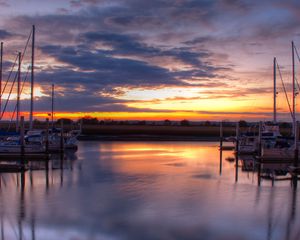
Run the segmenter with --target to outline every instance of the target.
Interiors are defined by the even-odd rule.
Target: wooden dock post
[[[61,119],[61,125],[60,140],[60,152],[62,153],[64,150],[64,135],[63,134],[64,130],[63,127],[64,129],[63,119]]]
[[[235,160],[235,182],[238,182],[238,166],[239,150],[239,122],[237,122],[236,125],[236,145]]]
[[[81,117],[80,122],[80,128],[79,131],[80,129],[80,134],[82,134],[83,124],[83,119]]]
[[[239,151],[239,122],[237,122],[236,125],[236,153],[240,152]]]
[[[262,153],[263,155],[262,150],[262,123],[260,120],[259,125],[258,134],[259,132],[258,139],[258,147],[257,151],[259,159],[258,157],[258,170],[257,174],[258,180],[258,186],[262,185],[261,184],[261,167]]]
[[[223,123],[221,120],[220,125],[220,149],[219,147],[220,153],[220,160],[219,173],[221,176],[222,172],[222,159],[223,143]]]
[[[295,168],[295,173],[293,174],[292,181],[294,189],[298,188],[297,187],[298,177],[297,171],[298,173],[297,167],[298,169],[299,152],[298,141],[299,143],[299,121],[296,121],[295,127],[294,146],[294,164],[293,164]]]
[[[46,132],[45,147],[45,151],[47,155],[47,159],[48,159],[49,147],[49,120],[50,119],[46,118]]]
[[[299,149],[298,145],[299,137],[299,121],[297,121],[295,127],[295,138],[294,140],[295,144],[294,155],[295,153],[294,158],[294,167],[297,168],[298,166],[298,159]]]
[[[24,147],[25,142],[24,137],[25,133],[24,124],[24,116],[21,116],[20,121],[20,142],[21,152],[20,150],[21,158],[21,165],[23,171],[25,168],[25,145]]]
[[[260,120],[259,125],[259,129],[258,144],[258,155],[261,160],[261,158],[263,153],[262,148],[262,123]]]
[[[235,182],[238,182],[238,165],[239,167],[238,162],[238,153],[236,153],[235,156]]]
[[[46,118],[46,134],[45,151],[46,155],[45,166],[45,173],[46,175],[45,174],[46,182],[46,190],[48,190],[49,186],[49,120],[50,119]]]
[[[60,144],[60,169],[63,169],[63,165],[64,153],[64,142],[63,129],[64,125],[63,127],[63,119],[61,119],[61,129]]]

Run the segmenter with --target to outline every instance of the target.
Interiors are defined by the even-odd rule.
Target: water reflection
[[[254,169],[256,175],[258,170],[253,164],[245,163],[240,159],[232,161],[222,161],[222,173],[220,177],[220,155],[217,143],[165,143],[81,142],[77,153],[71,153],[62,159],[58,155],[46,162],[31,162],[31,170],[24,173],[0,174],[0,195],[1,239],[8,239],[206,239],[299,239],[299,219],[297,212],[299,201],[297,197],[298,189],[290,187],[290,182],[280,181],[273,186],[265,179],[259,188],[249,169]],[[222,159],[228,159],[234,157],[231,152],[223,152]]]

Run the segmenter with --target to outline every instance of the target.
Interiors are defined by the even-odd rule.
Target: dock
[[[257,156],[256,158],[262,163],[282,163],[293,164],[295,159],[295,154],[293,150],[284,148],[282,149],[278,149],[274,148],[272,149],[263,149],[262,154],[261,156]]]
[[[28,170],[28,167],[26,166],[22,166],[21,164],[17,163],[0,163],[0,173],[12,173],[26,171]]]
[[[27,161],[35,161],[39,160],[43,161],[50,157],[49,156],[49,154],[46,154],[44,151],[43,153],[25,153],[22,157],[20,153],[0,153],[0,161],[5,161],[12,160],[10,161],[19,160],[22,158]]]

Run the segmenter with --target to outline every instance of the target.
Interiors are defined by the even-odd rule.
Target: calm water
[[[238,182],[234,182],[236,178],[235,164],[224,160],[233,154],[230,152],[223,152],[223,173],[219,176],[219,153],[217,143],[175,142],[80,142],[78,151],[75,155],[69,154],[62,167],[59,160],[52,161],[48,172],[44,170],[27,171],[24,177],[19,174],[1,174],[0,195],[1,239],[70,239],[74,240],[85,239],[168,239],[248,240],[259,239],[300,239],[299,195],[299,190],[293,190],[289,181],[276,182],[273,188],[270,181],[263,180],[260,187],[257,186],[257,177],[256,173],[238,171]],[[45,168],[41,165],[36,167]]]

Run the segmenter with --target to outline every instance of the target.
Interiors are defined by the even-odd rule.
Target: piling
[[[49,162],[47,159],[45,162],[45,178],[46,182],[45,183],[47,192],[49,188]]]
[[[298,166],[298,157],[299,149],[298,145],[299,135],[299,121],[297,121],[295,127],[295,141],[294,139],[295,144],[293,145],[295,145],[294,154],[294,167],[297,168]]]
[[[238,155],[236,152],[235,157],[235,182],[238,182]]]
[[[258,134],[259,132],[258,139],[258,150],[257,148],[259,158],[258,159],[258,170],[257,174],[258,180],[258,186],[262,185],[261,184],[261,161],[263,152],[262,149],[262,123],[260,120],[259,125]]]
[[[237,122],[236,125],[236,153],[240,152],[239,151],[239,122]]]
[[[296,121],[295,128],[294,150],[294,164],[293,164],[295,168],[295,172],[292,179],[293,183],[294,190],[295,189],[297,188],[298,176],[297,171],[298,173],[298,166],[299,150],[298,144],[299,140],[299,121]]]
[[[60,140],[60,152],[62,153],[64,150],[64,140],[63,131],[64,133],[63,127],[64,129],[63,119],[61,119],[61,125]]]
[[[261,168],[263,151],[262,148],[262,143],[261,139],[262,135],[262,123],[260,120],[258,127],[258,142],[257,146],[258,162],[257,179],[257,185],[260,186],[261,182]]]
[[[21,157],[21,165],[23,171],[25,168],[25,148],[24,143],[25,145],[24,136],[25,132],[24,125],[24,116],[21,116],[20,121],[20,139],[21,153],[20,151]]]
[[[260,120],[259,125],[259,129],[258,144],[258,154],[260,160],[261,158],[263,153],[262,148],[262,123]]]
[[[220,125],[220,162],[219,173],[221,176],[222,172],[222,159],[223,143],[223,123],[221,120]]]
[[[79,125],[80,129],[79,127],[80,133],[81,134],[82,134],[83,120],[84,119],[80,119],[80,127]]]
[[[46,118],[46,132],[45,147],[45,151],[48,157],[49,151],[49,120],[50,119]]]
[[[236,145],[235,160],[235,181],[238,182],[238,166],[239,150],[239,122],[237,122],[236,125]]]
[[[50,119],[46,118],[46,138],[45,147],[46,157],[45,166],[45,170],[46,176],[45,174],[46,182],[46,188],[48,191],[49,185],[49,120]]]
[[[261,164],[259,161],[258,166],[257,176],[258,182],[258,186],[262,185],[261,184]]]
[[[61,119],[61,129],[60,144],[60,168],[62,172],[63,166],[64,150],[64,142],[63,129],[64,125],[63,127],[63,119]]]

